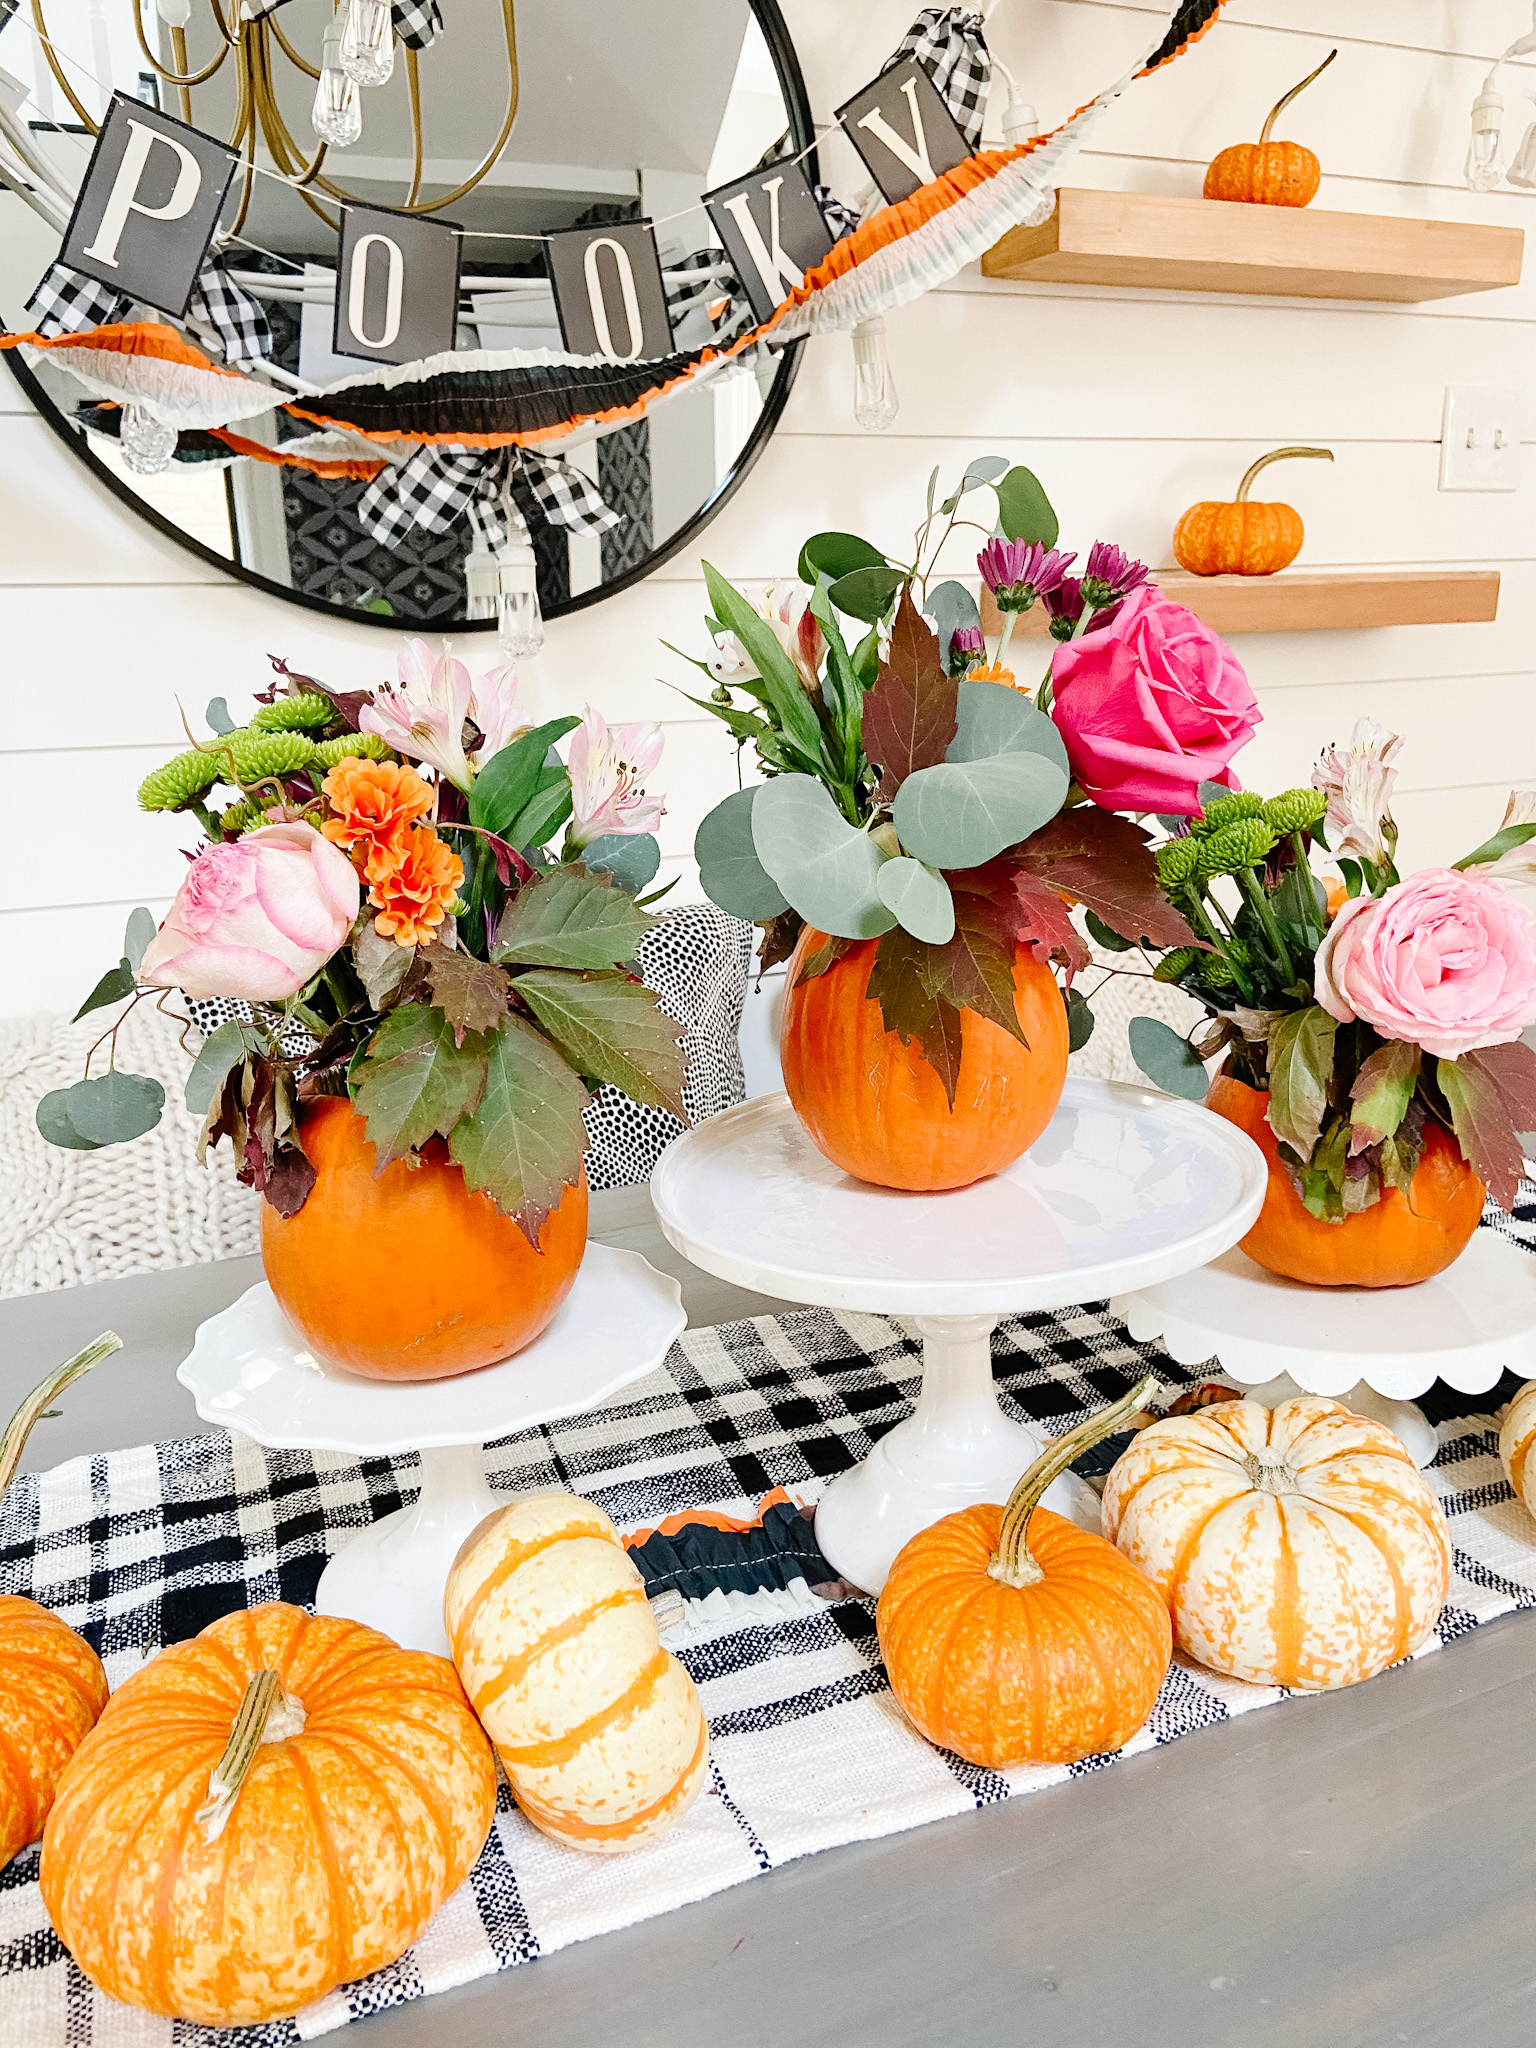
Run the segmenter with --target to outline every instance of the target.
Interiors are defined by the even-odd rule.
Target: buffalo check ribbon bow
[[[413,528],[444,533],[469,511],[493,548],[509,537],[501,509],[514,474],[520,473],[547,520],[578,534],[598,535],[620,523],[620,515],[607,504],[590,478],[566,458],[516,446],[492,450],[455,450],[427,444],[396,468],[386,469],[367,486],[358,504],[358,519],[378,545],[388,548],[399,545]]]

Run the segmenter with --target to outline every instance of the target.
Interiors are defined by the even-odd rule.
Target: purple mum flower
[[[979,627],[956,627],[950,638],[944,665],[947,674],[963,677],[973,664],[985,657],[985,639]]]
[[[1082,580],[1067,575],[1055,589],[1043,595],[1043,602],[1050,619],[1049,630],[1052,638],[1060,642],[1071,640],[1084,611]]]
[[[1092,609],[1100,609],[1123,598],[1147,580],[1149,571],[1145,564],[1130,558],[1115,544],[1098,541],[1091,547],[1082,583],[1084,600]]]
[[[984,546],[977,558],[980,574],[1003,612],[1022,612],[1028,610],[1034,602],[1059,586],[1076,555],[1020,541],[993,539]]]

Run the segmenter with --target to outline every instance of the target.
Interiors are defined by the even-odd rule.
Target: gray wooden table
[[[829,1851],[682,1910],[363,2023],[363,2048],[491,2048],[531,2041],[549,2048],[735,2048],[739,2044],[983,2048],[1368,2048],[1401,2042],[1525,2048],[1536,2036],[1536,1618],[1511,1615],[1431,1658],[1356,1689],[1216,1726],[1063,1787],[885,1840]],[[197,1326],[260,1277],[254,1258],[0,1302],[0,1417],[46,1368],[110,1326],[127,1347],[63,1400],[64,1415],[38,1426],[26,1462],[40,1468],[77,1454],[197,1432],[202,1426],[174,1375]],[[695,1326],[783,1306],[697,1274],[663,1242],[642,1189],[594,1197],[593,1235],[640,1251],[679,1278]]]

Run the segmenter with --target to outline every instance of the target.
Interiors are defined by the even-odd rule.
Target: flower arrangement
[[[730,795],[705,820],[695,841],[703,888],[723,909],[765,924],[764,964],[789,956],[806,925],[826,936],[798,971],[801,982],[824,972],[861,941],[879,941],[868,990],[892,1030],[938,1066],[953,1110],[957,1013],[969,1007],[1024,1041],[1011,986],[1016,946],[1062,970],[1073,1046],[1086,1041],[1093,1019],[1071,980],[1092,958],[1068,906],[1085,905],[1091,934],[1122,932],[1174,947],[1195,941],[1182,910],[1159,889],[1150,835],[1128,810],[1200,815],[1202,786],[1229,783],[1229,762],[1260,721],[1256,701],[1232,653],[1186,610],[1169,602],[1119,548],[1096,542],[1081,578],[1067,574],[1077,556],[1059,552],[1057,517],[1035,476],[996,457],[978,458],[938,506],[935,470],[910,558],[900,561],[853,534],[817,533],[801,549],[798,582],[776,584],[760,611],[706,563],[714,652],[698,665],[715,685],[700,703],[754,750],[766,781]],[[977,566],[1004,616],[1004,633],[990,661],[976,601],[958,581],[934,581],[934,565],[950,533],[969,524],[984,536]],[[1020,688],[1004,663],[1016,619],[1039,602],[1050,615],[1052,664],[1035,694]],[[995,498],[995,522],[963,517],[981,491]],[[851,647],[845,621],[868,628]]]
[[[1453,1135],[1465,1160],[1504,1209],[1512,1207],[1522,1170],[1521,1133],[1536,1129],[1536,1052],[1518,1040],[1536,1018],[1536,918],[1506,891],[1506,881],[1536,878],[1536,793],[1515,794],[1500,831],[1452,866],[1399,876],[1391,799],[1401,738],[1362,718],[1347,750],[1326,749],[1308,787],[1266,800],[1247,794],[1223,796],[1157,850],[1163,892],[1193,926],[1199,942],[1164,952],[1153,972],[1203,1002],[1212,1024],[1196,1048],[1150,1018],[1133,1026],[1133,1051],[1150,1078],[1191,1096],[1205,1094],[1204,1060],[1225,1048],[1229,1075],[1268,1096],[1267,1120],[1293,1188],[1311,1217],[1337,1223],[1374,1207],[1388,1188],[1410,1189],[1431,1125]],[[1330,892],[1312,871],[1313,844],[1335,857],[1340,876]]]
[[[537,1247],[542,1220],[582,1175],[586,1082],[612,1082],[643,1102],[683,1115],[681,1033],[627,966],[652,919],[636,896],[656,875],[661,802],[646,790],[663,742],[654,724],[609,728],[596,711],[533,725],[518,706],[515,679],[504,670],[472,680],[463,663],[416,640],[400,654],[397,685],[372,692],[338,692],[281,664],[247,724],[236,726],[221,699],[208,706],[210,734],[144,779],[140,805],[194,818],[203,834],[163,924],[135,910],[120,963],[105,975],[78,1014],[127,1001],[108,1034],[108,1067],[42,1100],[37,1125],[53,1143],[82,1150],[137,1137],[157,1123],[165,1097],[158,1081],[117,1068],[116,1041],[134,1003],[167,990],[222,1002],[227,1013],[199,1050],[186,1083],[188,1105],[205,1114],[199,1152],[229,1136],[245,1179],[284,1217],[298,1213],[316,1180],[301,1137],[303,1106],[324,1097],[348,1097],[365,1122],[378,1171],[441,1140],[471,1190],[484,1190]]]

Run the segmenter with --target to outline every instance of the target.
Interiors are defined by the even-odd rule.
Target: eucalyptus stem
[[[2,1499],[14,1475],[32,1427],[51,1401],[93,1367],[122,1348],[122,1339],[108,1330],[67,1361],[50,1372],[16,1409],[0,1438],[0,1495]]]
[[[997,1552],[987,1568],[991,1577],[1016,1588],[1026,1586],[1044,1577],[1041,1568],[1028,1549],[1027,1532],[1033,1514],[1048,1486],[1086,1451],[1115,1431],[1142,1406],[1157,1384],[1156,1376],[1150,1373],[1121,1398],[1062,1437],[1053,1440],[1020,1479],[1004,1509]]]
[[[1286,942],[1280,930],[1267,895],[1251,868],[1236,870],[1235,879],[1240,890],[1254,912],[1273,954],[1282,978],[1282,987],[1288,986],[1295,980],[1295,968]]]

